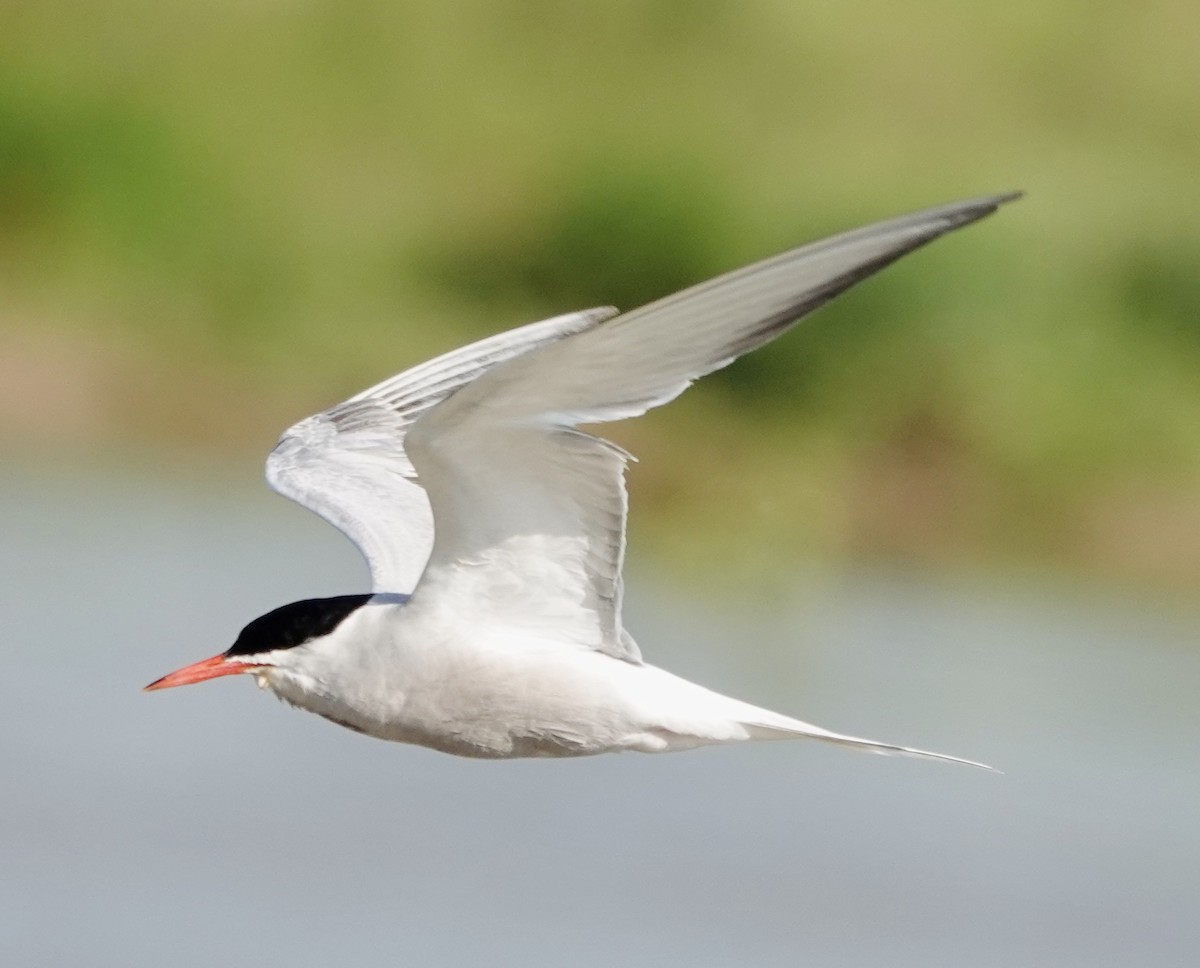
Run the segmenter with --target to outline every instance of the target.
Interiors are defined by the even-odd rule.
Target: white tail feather
[[[752,704],[723,695],[649,665],[611,667],[652,690],[648,700],[648,707],[658,714],[659,728],[655,731],[666,741],[664,745],[650,747],[655,750],[689,749],[697,746],[747,741],[809,738],[885,755],[897,755],[962,764],[994,772],[1001,772],[985,764],[973,760],[837,733]],[[672,715],[661,716],[663,708],[670,708]]]
[[[812,738],[883,755],[897,755],[962,764],[994,772],[1001,772],[988,765],[963,758],[861,738],[835,733],[816,726],[773,713],[769,721],[749,721],[743,723],[754,739]]]

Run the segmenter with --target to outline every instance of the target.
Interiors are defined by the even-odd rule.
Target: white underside
[[[284,700],[347,727],[382,739],[419,745],[462,756],[492,758],[583,756],[615,751],[662,752],[751,740],[812,738],[887,754],[899,754],[980,765],[953,757],[842,735],[718,694],[652,665],[627,662],[541,632],[470,619],[442,606],[432,609],[381,602],[359,609],[332,635],[288,652],[286,667],[263,669],[259,680]]]

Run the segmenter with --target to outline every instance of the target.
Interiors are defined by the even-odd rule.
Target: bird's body
[[[949,230],[982,218],[1011,196],[999,196],[928,210],[802,247],[623,315],[607,308],[572,314],[510,331],[415,367],[289,429],[269,457],[267,476],[273,487],[324,516],[357,543],[371,566],[374,593],[292,603],[250,622],[230,650],[166,676],[148,688],[163,688],[245,671],[286,701],[364,734],[475,758],[575,756],[626,750],[657,752],[757,739],[809,737],[880,752],[971,762],[836,733],[724,696],[646,663],[621,619],[626,500],[623,477],[627,453],[575,426],[634,416],[674,398],[696,379],[760,345],[854,283]]]
[[[358,732],[469,757],[488,758],[576,756],[623,750],[657,752],[758,738],[812,735],[815,728],[711,691],[651,665],[618,660],[590,648],[569,643],[552,631],[501,625],[492,616],[467,613],[434,614],[389,596],[380,596],[348,615],[338,638],[316,642],[302,669],[265,666],[256,672],[263,684],[283,699]],[[462,636],[464,626],[475,630]]]

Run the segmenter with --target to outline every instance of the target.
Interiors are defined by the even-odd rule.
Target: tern
[[[814,739],[884,754],[897,754],[983,766],[973,761],[841,734],[717,693],[647,663],[621,618],[627,499],[623,473],[631,454],[578,426],[631,418],[672,400],[698,379],[766,343],[854,284],[947,232],[976,222],[1018,193],[967,200],[884,221],[797,248],[622,314],[608,307],[567,314],[493,336],[405,371],[289,428],[266,459],[270,486],[326,519],[358,546],[370,567],[372,593],[291,602],[249,622],[227,651],[175,671],[145,687],[152,691],[246,672],[284,701],[366,735],[476,758],[565,757],[620,751],[659,752],[766,739]]]

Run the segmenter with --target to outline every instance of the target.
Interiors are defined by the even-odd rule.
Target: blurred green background
[[[1200,589],[1200,8],[1187,1],[807,4],[773,0],[376,2],[111,2],[0,5],[0,448],[6,461],[113,463],[247,478],[284,425],[392,372],[475,337],[564,311],[607,302],[626,308],[822,234],[961,197],[1022,187],[1026,200],[886,271],[773,345],[614,437],[647,459],[632,471],[633,535],[639,554],[724,580],[872,560],[922,565],[1048,569],[1185,592]]]

